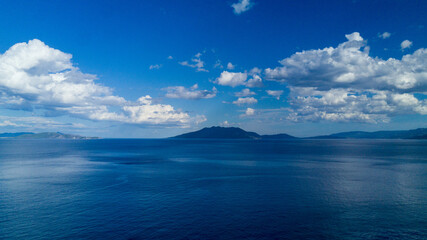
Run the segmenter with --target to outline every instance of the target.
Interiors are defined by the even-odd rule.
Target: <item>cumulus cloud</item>
[[[244,12],[248,11],[253,5],[250,0],[239,0],[238,2],[231,5],[235,14],[238,15],[239,15]]]
[[[256,95],[254,91],[253,93],[250,89],[246,88],[242,90],[243,91],[237,92],[235,94],[235,96],[238,97],[244,97]]]
[[[346,34],[345,37],[346,37],[348,41],[361,41],[365,40],[361,37],[360,33],[356,32],[355,32],[351,34]]]
[[[233,70],[235,68],[235,64],[234,66],[230,61],[227,65],[227,69],[229,70]]]
[[[293,111],[288,118],[295,121],[306,120],[356,121],[367,122],[374,122],[389,121],[389,117],[401,114],[416,113],[425,114],[426,100],[418,100],[414,95],[415,93],[426,94],[427,90],[427,49],[419,49],[412,54],[404,55],[401,60],[391,58],[386,60],[376,57],[371,57],[366,49],[366,42],[358,32],[346,35],[347,41],[335,47],[298,52],[280,62],[282,66],[265,70],[266,79],[286,83],[290,91],[290,101]]]
[[[156,69],[160,69],[162,65],[160,64],[156,64],[154,65],[150,65],[149,68],[151,70]]]
[[[172,60],[173,59],[173,55],[172,57],[171,55],[167,57],[168,60]]]
[[[267,92],[266,90],[267,94],[274,97],[278,100],[280,100],[280,96],[283,94],[283,90],[267,90]]]
[[[235,86],[245,85],[248,76],[247,73],[233,72],[223,71],[220,76],[216,79],[215,83],[221,85],[226,86],[237,87]]]
[[[245,112],[246,117],[247,116],[250,116],[255,114],[255,110],[252,108],[247,108]]]
[[[408,40],[404,40],[401,44],[401,48],[403,52],[404,49],[410,48],[411,47],[413,43],[412,42]]]
[[[233,72],[223,71],[220,76],[216,79],[215,83],[219,85],[235,87],[237,86],[256,87],[261,87],[262,85],[262,81],[261,77],[257,74],[255,73],[237,72]]]
[[[250,88],[257,87],[262,87],[263,85],[262,80],[260,76],[255,74],[256,75],[252,75],[252,79],[251,77],[245,84],[246,87],[252,87]]]
[[[197,53],[191,60],[191,62],[187,61],[183,61],[178,63],[183,66],[187,66],[193,68],[195,68],[197,72],[207,72],[209,71],[204,68],[204,61],[202,61],[200,57],[203,55],[201,53]]]
[[[166,96],[166,97],[170,98],[185,99],[206,99],[215,97],[217,93],[217,89],[213,86],[212,91],[204,90],[198,90],[198,84],[194,84],[191,88],[186,88],[182,86],[173,86],[162,89],[166,91],[167,91]]]
[[[390,37],[391,35],[391,33],[387,32],[383,32],[385,33],[379,33],[378,36],[383,39],[386,39]]]
[[[233,101],[233,104],[239,105],[254,104],[258,102],[254,97],[240,97],[235,101]]]
[[[0,96],[1,100],[0,107],[12,109],[17,109],[31,111],[35,108],[58,114],[66,114],[92,120],[104,120],[138,124],[173,124],[182,125],[187,124],[192,120],[187,113],[176,111],[171,105],[157,104],[153,103],[150,96],[141,97],[138,101],[134,102],[113,94],[113,90],[96,82],[96,75],[82,73],[71,61],[72,55],[50,47],[36,39],[28,42],[16,44],[0,56]]]

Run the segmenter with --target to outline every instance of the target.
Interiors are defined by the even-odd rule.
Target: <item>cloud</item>
[[[245,112],[246,117],[247,116],[251,116],[255,114],[255,110],[251,108],[247,108]]]
[[[404,55],[401,61],[393,58],[386,60],[370,57],[364,50],[366,47],[366,42],[362,40],[350,40],[341,44],[336,48],[330,47],[317,50],[310,50],[296,53],[290,57],[279,62],[283,65],[273,69],[269,68],[265,70],[266,78],[273,81],[286,82],[293,86],[308,87],[315,87],[319,89],[326,90],[333,88],[337,88],[378,89],[401,91],[427,91],[427,85],[426,76],[427,72],[426,65],[427,49],[419,49],[412,54]]]
[[[220,69],[224,68],[220,60],[217,60],[215,64],[214,63],[214,68],[219,68]]]
[[[390,117],[401,114],[425,114],[427,100],[418,100],[414,94],[426,95],[427,91],[427,49],[418,49],[414,53],[403,56],[401,60],[391,58],[386,60],[376,57],[371,57],[366,49],[366,41],[357,33],[346,35],[347,41],[338,45],[338,47],[329,47],[322,49],[298,52],[280,62],[282,66],[273,69],[269,68],[265,70],[265,79],[285,83],[290,91],[290,103],[293,111],[289,115],[289,119],[296,121],[306,120],[313,121],[326,120],[335,121],[388,122]]]
[[[196,68],[196,71],[199,72],[207,72],[209,71],[204,68],[204,61],[203,61],[199,58],[203,55],[201,53],[197,53],[191,60],[191,63],[187,62],[189,61],[183,61],[178,63],[182,65],[183,66],[187,66],[192,68]]]
[[[345,37],[346,37],[348,41],[363,41],[363,39],[360,35],[360,33],[356,32],[355,32],[351,34],[346,34]]]
[[[227,65],[227,69],[229,70],[233,70],[235,68],[235,64],[234,66],[230,61]]]
[[[193,120],[187,113],[176,111],[171,105],[157,104],[153,103],[150,96],[141,97],[138,101],[134,102],[113,94],[113,90],[96,82],[96,75],[82,73],[71,61],[72,55],[50,47],[35,38],[27,43],[17,43],[0,56],[0,96],[1,100],[0,107],[18,110],[32,111],[34,109],[43,110],[47,113],[54,113],[58,115],[64,114],[81,118],[100,121],[104,120],[138,124],[166,124],[185,125]]]
[[[172,60],[174,58],[172,56],[168,56],[167,58],[168,60]]]
[[[186,88],[182,86],[173,86],[162,89],[166,91],[167,91],[166,96],[166,97],[170,98],[185,99],[206,99],[215,97],[217,93],[217,89],[213,86],[212,91],[204,90],[197,90],[198,88],[198,84],[194,84],[191,88]]]
[[[255,92],[250,91],[250,89],[246,88],[239,92],[236,92],[235,95],[237,97],[244,97],[256,95]]]
[[[220,76],[221,77],[218,77],[214,83],[219,84],[217,85],[236,87],[236,86],[257,87],[261,87],[262,85],[262,80],[260,76],[256,74],[243,72],[233,72],[223,71]],[[252,76],[252,78],[248,79],[248,76]]]
[[[390,37],[391,35],[391,33],[387,32],[383,32],[385,33],[378,33],[378,36],[383,39],[386,39]]]
[[[248,11],[253,5],[250,0],[239,0],[238,2],[231,5],[235,14],[238,15],[239,15],[244,12]]]
[[[13,129],[15,128],[20,129],[25,128],[30,130],[41,129],[80,129],[87,128],[86,126],[80,123],[63,123],[55,121],[41,117],[18,117],[4,116],[0,116],[0,127],[5,127],[8,129]]]
[[[233,104],[240,105],[250,104],[254,104],[258,102],[255,98],[251,97],[240,97],[235,101],[233,101]]]
[[[230,125],[230,123],[226,120],[227,121],[222,121],[224,122],[220,123],[220,126],[225,127],[231,126]]]
[[[304,120],[315,121],[324,120],[344,122],[366,122],[371,123],[386,122],[390,122],[390,117],[405,114],[427,114],[427,100],[420,101],[412,95],[407,93],[401,94],[388,91],[379,91],[373,90],[359,91],[351,89],[332,89],[328,91],[318,91],[313,88],[297,88],[292,90],[291,104],[295,110],[287,117],[291,120],[296,121]]]
[[[247,73],[242,73],[238,72],[234,73],[233,72],[223,71],[220,76],[220,77],[216,79],[215,83],[221,85],[226,86],[237,87],[235,86],[245,85],[248,76]]]
[[[154,65],[150,65],[149,68],[151,70],[155,69],[159,69],[163,66],[160,64],[156,64]]]
[[[401,43],[401,47],[402,51],[407,48],[410,48],[411,47],[413,43],[412,42],[408,40],[405,40]]]
[[[278,100],[280,100],[280,96],[282,95],[284,91],[282,90],[266,90],[267,94],[274,97]]]

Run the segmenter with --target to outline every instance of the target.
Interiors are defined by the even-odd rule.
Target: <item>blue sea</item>
[[[0,239],[212,239],[427,239],[427,140],[308,140],[286,141],[226,140],[126,139],[74,140],[4,140],[0,141]]]

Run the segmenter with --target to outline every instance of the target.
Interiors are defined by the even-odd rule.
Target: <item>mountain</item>
[[[258,134],[253,132],[248,132],[236,127],[223,127],[213,126],[215,127],[206,128],[193,132],[187,133],[173,137],[174,138],[199,138],[220,139],[259,139],[262,137]]]
[[[420,128],[412,130],[388,131],[383,131],[369,132],[357,131],[337,133],[329,135],[311,137],[311,139],[425,139],[427,135],[427,128]]]
[[[22,135],[34,134],[35,133],[27,132],[18,132],[16,133],[0,133],[0,138],[9,138],[16,137]]]
[[[260,135],[254,132],[248,132],[242,129],[234,127],[209,127],[211,128],[206,128],[193,132],[187,133],[173,137],[174,138],[195,138],[228,139],[261,139],[274,140],[297,139],[302,139],[286,134],[264,135]],[[310,137],[304,139],[427,139],[427,128],[417,128],[419,129],[394,131],[386,131],[366,132],[360,131],[344,132],[321,136]]]
[[[0,137],[3,138],[25,139],[98,139],[95,137],[88,137],[76,135],[69,134],[65,134],[58,132],[50,132],[38,133],[24,132],[21,132],[17,133],[6,133],[0,134]]]
[[[282,134],[266,135],[262,135],[261,138],[264,139],[280,140],[289,139],[298,139],[298,138],[287,134],[282,133]]]
[[[426,135],[422,135],[411,138],[413,139],[427,139],[427,133]]]

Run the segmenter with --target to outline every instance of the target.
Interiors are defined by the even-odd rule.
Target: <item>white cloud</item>
[[[206,99],[215,97],[217,93],[217,89],[213,86],[212,91],[204,90],[198,90],[198,84],[194,84],[191,88],[186,88],[182,86],[173,86],[162,89],[166,91],[167,91],[166,96],[166,97],[170,98],[187,99]]]
[[[20,129],[24,128],[28,130],[32,130],[61,129],[80,129],[87,128],[86,126],[80,123],[63,123],[55,121],[41,117],[18,117],[4,116],[0,116],[0,127],[7,127],[7,129],[15,128]]]
[[[360,33],[356,32],[355,32],[351,34],[346,34],[345,37],[346,37],[348,41],[363,41],[363,39],[360,35]]]
[[[203,55],[201,53],[197,53],[191,60],[191,63],[187,62],[189,61],[183,61],[178,63],[182,65],[183,66],[187,66],[192,68],[196,68],[196,71],[199,72],[204,71],[202,72],[207,72],[209,71],[205,69],[204,66],[205,63],[199,58]]]
[[[255,92],[250,91],[250,89],[246,88],[242,90],[243,91],[237,92],[235,94],[235,96],[238,97],[244,97],[256,95]]]
[[[410,48],[411,47],[413,43],[412,42],[408,40],[405,40],[401,43],[401,47],[402,51],[407,48]]]
[[[250,75],[260,75],[262,71],[260,68],[256,67],[253,68],[249,71]]]
[[[230,124],[227,120],[225,121],[224,121],[221,123],[219,124],[223,127],[227,127],[231,125]]]
[[[233,101],[233,104],[240,105],[250,104],[254,104],[258,102],[255,98],[251,97],[240,97],[235,101]]]
[[[227,69],[229,70],[233,70],[235,68],[235,64],[234,66],[230,61],[227,65]]]
[[[182,125],[187,124],[192,120],[188,114],[177,111],[170,105],[154,104],[149,96],[144,97],[136,102],[128,101],[122,97],[113,95],[113,90],[95,82],[97,76],[83,73],[71,61],[72,55],[49,47],[39,40],[35,39],[28,42],[16,44],[0,56],[0,96],[2,100],[0,107],[30,111],[35,108],[59,114],[65,114],[93,120],[105,120],[139,124],[173,124]]]
[[[188,115],[187,113],[177,112],[174,109],[171,105],[156,104],[152,104],[151,96],[147,95],[147,96],[139,98],[137,103],[132,105],[124,106],[123,109],[129,117],[127,117],[121,121],[132,123],[149,123],[160,124],[170,122],[175,122],[184,124],[187,123]],[[106,119],[110,118],[108,115]]]
[[[155,69],[159,69],[163,66],[160,64],[156,64],[154,65],[150,65],[149,68],[151,70]]]
[[[253,5],[250,1],[251,0],[239,0],[238,2],[231,5],[235,14],[238,15],[239,15],[244,12],[248,11]]]
[[[255,114],[255,110],[251,108],[247,108],[245,112],[246,117],[247,116],[250,116]]]
[[[227,86],[236,87],[236,86],[257,87],[261,87],[262,85],[262,80],[260,76],[255,74],[248,80],[248,73],[244,72],[233,72],[223,71],[220,76],[216,79],[215,83],[220,85]]]
[[[391,35],[391,33],[387,32],[383,32],[385,33],[379,33],[378,36],[383,39],[386,39],[390,37]]]
[[[265,70],[267,79],[282,82],[286,82],[293,86],[310,87],[315,87],[325,90],[336,88],[379,89],[385,89],[399,91],[427,91],[427,49],[420,49],[411,54],[406,55],[400,60],[392,58],[385,60],[371,57],[361,49],[366,48],[366,42],[362,40],[360,36],[353,36],[349,39],[358,39],[345,42],[341,44],[336,48],[330,47],[317,50],[310,50],[296,53],[290,57],[279,61],[283,66],[272,69],[269,68]]]
[[[293,111],[288,118],[295,121],[305,120],[314,121],[322,120],[339,121],[386,122],[394,115],[415,113],[424,114],[427,104],[426,100],[418,100],[413,94],[417,93],[422,95],[427,93],[427,49],[418,49],[414,53],[403,56],[401,60],[391,58],[386,60],[376,57],[371,57],[366,50],[366,41],[357,33],[346,35],[347,41],[335,48],[331,47],[321,49],[298,52],[280,62],[282,66],[265,70],[266,79],[286,83],[290,91],[290,101]]]
[[[168,56],[167,58],[168,60],[172,60],[174,58],[172,56]]]
[[[11,127],[9,126],[16,127],[22,127],[25,125],[14,123],[8,120],[4,120],[3,122],[0,122],[0,127]]]
[[[274,97],[278,100],[280,100],[280,96],[282,95],[284,91],[282,90],[266,90],[267,94]]]
[[[262,87],[263,85],[261,77],[258,75],[253,75],[251,79],[249,79],[245,85],[247,87]]]
[[[427,105],[427,100],[422,101],[415,98],[413,94],[399,94],[388,91],[368,90],[364,91],[349,89],[333,89],[326,91],[318,91],[313,88],[293,88],[291,91],[291,104],[294,108],[294,112],[289,115],[289,119],[296,121],[304,120],[315,121],[321,120],[367,122],[373,123],[382,122],[388,122],[392,116],[412,113],[427,114],[424,110]]]
[[[219,68],[220,69],[224,68],[220,60],[217,60],[215,64],[214,63],[214,68]]]
[[[247,77],[248,77],[247,73],[242,73],[238,72],[234,73],[233,72],[223,71],[220,76],[220,77],[216,79],[215,83],[219,84],[219,85],[235,87],[238,86],[247,84],[246,83]]]

